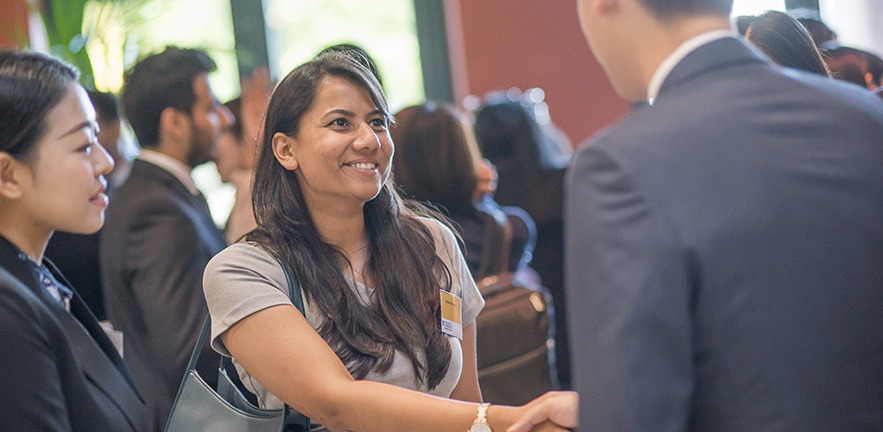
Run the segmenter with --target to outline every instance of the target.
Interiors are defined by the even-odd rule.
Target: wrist
[[[517,421],[520,416],[519,409],[515,407],[500,405],[490,405],[487,412],[487,421],[493,432],[505,432],[513,424]]]

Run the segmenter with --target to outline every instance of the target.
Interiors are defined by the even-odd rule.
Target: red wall
[[[449,23],[448,31],[462,30],[462,45],[458,46],[457,35],[452,35],[452,57],[462,56],[461,60],[465,65],[465,77],[456,72],[457,59],[453,58],[456,96],[460,101],[467,94],[482,95],[489,91],[518,87],[522,90],[536,86],[544,89],[552,118],[569,136],[574,146],[579,145],[600,128],[610,124],[628,112],[629,106],[613,90],[600,66],[593,57],[581,32],[574,0],[513,1],[509,0],[445,0]]]
[[[20,46],[22,41],[27,41],[27,9],[26,0],[0,0],[0,48],[15,48]]]

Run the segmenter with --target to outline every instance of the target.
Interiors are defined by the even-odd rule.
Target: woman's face
[[[70,83],[60,102],[49,111],[45,120],[46,131],[34,147],[27,163],[20,162],[21,197],[19,201],[32,221],[33,228],[48,233],[58,230],[84,234],[93,233],[101,227],[104,221],[104,211],[109,201],[105,194],[106,182],[103,176],[113,168],[113,161],[97,140],[97,125],[94,110],[86,93],[77,83]]]
[[[311,107],[300,121],[299,130],[296,136],[289,137],[297,166],[295,172],[308,204],[311,208],[325,205],[336,206],[340,203],[361,205],[377,196],[389,176],[394,147],[388,131],[388,119],[375,105],[366,89],[344,77],[327,76],[321,83]]]

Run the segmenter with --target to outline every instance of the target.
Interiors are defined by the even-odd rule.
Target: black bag
[[[506,268],[511,242],[511,229],[505,216],[485,212],[481,214],[485,220],[486,234],[482,257],[482,271],[489,275],[476,282],[486,302],[476,321],[477,357],[479,381],[484,399],[497,404],[521,405],[556,387],[553,379],[551,350],[554,346],[553,331],[550,319],[551,304],[547,291],[544,287],[520,280]]]
[[[307,432],[311,429],[310,419],[286,406],[281,410],[265,410],[257,407],[244,395],[249,393],[241,384],[235,370],[228,374],[227,367],[233,364],[222,359],[219,370],[218,389],[214,390],[201,378],[195,368],[197,358],[210,333],[210,320],[207,316],[193,352],[166,426],[165,432],[196,432],[200,431],[225,432]],[[299,287],[292,278],[288,267],[283,265],[292,302],[303,315],[304,307]]]

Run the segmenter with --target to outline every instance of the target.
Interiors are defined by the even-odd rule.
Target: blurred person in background
[[[555,351],[558,370],[558,381],[563,388],[569,388],[570,376],[565,310],[566,299],[563,289],[563,248],[562,211],[564,174],[570,162],[570,142],[554,125],[548,117],[548,106],[538,97],[533,96],[542,90],[533,89],[522,96],[521,92],[489,94],[475,113],[474,130],[482,154],[496,166],[498,173],[498,183],[494,198],[501,206],[512,206],[524,209],[535,221],[537,232],[536,244],[530,265],[539,274],[541,284],[549,289],[552,295],[555,313],[556,344]]]
[[[229,112],[215,97],[208,80],[208,74],[216,65],[202,50],[169,47],[160,53],[149,56],[138,62],[127,74],[122,95],[124,112],[142,148],[125,183],[117,189],[107,211],[107,221],[100,238],[100,260],[105,308],[114,328],[122,332],[126,362],[147,403],[150,431],[162,431],[164,427],[207,312],[202,290],[202,273],[210,258],[226,246],[225,238],[215,225],[206,202],[190,175],[193,168],[214,158],[217,136],[232,120]],[[219,357],[207,345],[196,363],[200,375],[212,386],[217,380]]]
[[[485,212],[511,222],[513,236],[508,256],[507,269],[516,272],[529,257],[532,246],[531,229],[534,222],[507,215],[494,201],[491,194],[495,186],[488,181],[479,183],[479,175],[497,177],[492,165],[485,166],[476,146],[467,139],[469,125],[464,126],[459,113],[451,106],[434,102],[427,102],[421,105],[407,107],[396,114],[397,123],[389,132],[398,151],[393,161],[393,174],[405,197],[433,204],[455,222],[465,247],[465,258],[473,277],[477,281],[492,274],[486,268],[486,232],[489,227],[480,212]],[[477,201],[476,192],[480,183],[487,189]]]
[[[242,96],[225,104],[234,119],[229,126],[223,130],[218,138],[218,148],[216,162],[216,167],[222,182],[231,184],[235,189],[235,198],[233,207],[227,219],[224,234],[228,244],[235,243],[245,234],[256,227],[251,198],[254,166],[257,155],[257,142],[260,138],[260,129],[272,89],[268,68],[259,68],[249,77],[242,81]]]
[[[780,66],[797,69],[826,76],[831,76],[829,71],[810,35],[800,22],[785,13],[773,10],[769,10],[759,15],[751,23],[746,31],[745,38],[764,53],[772,62]]]

